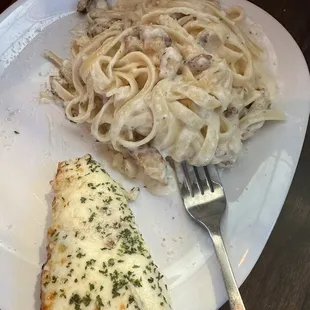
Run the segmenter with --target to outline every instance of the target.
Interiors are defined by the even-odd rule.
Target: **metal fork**
[[[194,167],[185,162],[175,165],[180,190],[183,201],[187,211],[193,219],[205,227],[208,231],[213,242],[216,254],[220,265],[228,296],[231,310],[246,310],[239,292],[223,241],[220,228],[220,223],[225,211],[227,203],[226,198],[222,184],[216,169],[214,166]]]

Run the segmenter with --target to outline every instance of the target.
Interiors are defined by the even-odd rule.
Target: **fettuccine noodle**
[[[60,75],[51,77],[51,88],[63,101],[67,118],[76,123],[91,123],[91,134],[101,142],[109,145],[114,151],[114,166],[131,177],[135,177],[140,166],[148,176],[164,184],[167,182],[167,164],[165,159],[169,157],[178,162],[185,161],[197,166],[211,164],[232,165],[242,151],[242,142],[250,137],[268,120],[284,120],[283,114],[271,108],[270,97],[276,83],[270,76],[264,50],[239,27],[244,20],[244,12],[240,7],[234,7],[224,11],[213,3],[204,1],[135,1],[121,2],[112,9],[92,7],[88,13],[88,23],[87,34],[80,35],[72,43],[72,56],[64,61],[49,51],[46,55],[60,67]]]

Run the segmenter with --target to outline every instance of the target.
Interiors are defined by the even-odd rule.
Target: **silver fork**
[[[220,223],[225,211],[227,203],[223,187],[217,171],[214,166],[194,167],[183,161],[181,164],[176,164],[176,172],[183,201],[187,211],[193,219],[205,227],[208,231],[213,242],[215,250],[221,269],[229,300],[231,310],[246,310],[239,292],[223,241],[220,228]]]

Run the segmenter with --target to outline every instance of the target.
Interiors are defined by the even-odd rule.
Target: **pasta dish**
[[[46,52],[46,56],[59,66],[59,75],[50,77],[51,89],[63,102],[67,119],[76,123],[91,123],[91,134],[100,142],[108,145],[113,151],[113,166],[130,177],[135,179],[140,167],[149,178],[167,185],[169,165],[165,159],[170,158],[177,162],[186,161],[195,166],[211,164],[232,165],[241,153],[243,142],[251,137],[267,120],[283,120],[284,116],[281,112],[271,108],[271,99],[276,86],[276,80],[272,75],[265,51],[249,34],[245,26],[245,16],[241,7],[233,7],[223,11],[215,2],[173,0],[141,1],[121,1],[114,7],[109,9],[104,1],[79,1],[78,10],[86,12],[88,24],[84,31],[72,41],[70,57],[64,61],[51,52]]]

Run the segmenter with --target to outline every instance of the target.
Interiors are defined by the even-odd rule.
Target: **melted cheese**
[[[41,309],[60,310],[74,309],[79,310],[110,310],[141,309],[145,310],[170,309],[167,288],[157,267],[152,260],[147,247],[138,229],[131,211],[127,205],[128,196],[126,192],[117,182],[113,181],[101,166],[88,155],[82,158],[60,163],[56,177],[52,184],[55,195],[53,206],[53,214],[52,223],[48,232],[48,260],[43,269],[42,274]]]

